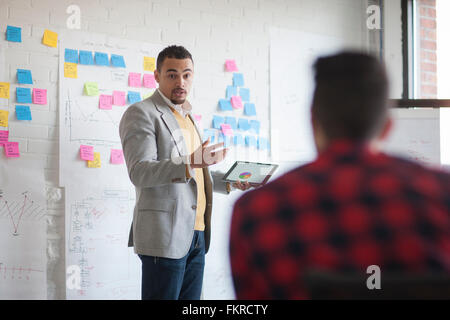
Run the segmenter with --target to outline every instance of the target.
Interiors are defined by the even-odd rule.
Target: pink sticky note
[[[33,92],[32,96],[33,104],[38,104],[43,105],[47,104],[47,90],[45,89],[41,89],[33,88]]]
[[[143,77],[143,83],[144,87],[149,88],[156,88],[156,83],[155,78],[153,74],[144,74]]]
[[[202,116],[200,115],[195,114],[193,115],[196,121],[200,123],[202,118]]]
[[[93,161],[94,159],[94,147],[85,145],[81,145],[80,148],[80,156],[82,160],[88,160]]]
[[[111,149],[111,163],[114,164],[123,164],[124,162],[124,158],[123,151],[119,149]]]
[[[113,100],[111,95],[100,95],[99,102],[99,107],[100,109],[111,110],[112,108],[112,104]]]
[[[222,132],[225,136],[232,136],[233,134],[233,129],[232,129],[230,124],[221,124],[221,128]]]
[[[126,105],[126,96],[125,92],[121,91],[113,91],[113,104],[118,106],[122,106]]]
[[[0,130],[0,143],[8,142],[9,132],[9,131]]]
[[[225,64],[226,66],[226,71],[232,72],[237,71],[238,71],[238,70],[235,60],[226,60]]]
[[[232,96],[231,99],[231,103],[233,108],[236,109],[241,109],[243,108],[242,101],[241,97],[239,96]]]
[[[141,87],[141,75],[140,73],[136,73],[130,72],[129,75],[129,81],[128,85],[131,87]]]
[[[19,143],[17,142],[7,142],[5,143],[4,144],[6,157],[13,158],[21,157],[20,156],[19,147]]]

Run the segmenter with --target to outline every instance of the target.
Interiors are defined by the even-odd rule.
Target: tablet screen
[[[231,181],[236,181],[247,182],[256,184],[260,184],[265,182],[266,178],[270,177],[277,167],[277,165],[271,164],[267,164],[247,162],[241,162],[237,161],[233,166],[227,174],[225,175],[224,180]]]

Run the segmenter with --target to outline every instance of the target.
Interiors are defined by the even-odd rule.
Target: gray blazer
[[[151,97],[130,106],[124,114],[121,120],[119,130],[125,159],[130,179],[136,190],[136,201],[130,233],[128,246],[134,246],[135,253],[144,255],[157,256],[177,259],[186,255],[190,247],[193,237],[196,211],[197,195],[197,190],[195,178],[186,178],[186,162],[188,154],[185,142],[177,121],[168,105],[162,98],[157,90]],[[203,168],[206,198],[205,223],[205,233],[206,251],[208,251],[210,242],[212,202],[212,190],[227,193],[225,182],[221,181],[223,174],[214,172],[210,173],[208,168]],[[192,106],[186,101],[184,108],[190,110]],[[191,177],[196,176],[191,169]],[[196,125],[197,132],[201,135]]]

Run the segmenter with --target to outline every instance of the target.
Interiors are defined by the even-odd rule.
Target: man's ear
[[[160,77],[159,73],[157,69],[155,69],[154,72],[154,76],[157,83],[159,83],[159,78],[160,80],[159,76]]]

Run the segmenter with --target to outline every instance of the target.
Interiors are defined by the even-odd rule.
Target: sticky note
[[[73,63],[77,64],[78,62],[78,50],[71,49],[67,49],[66,47],[65,52],[65,62]]]
[[[93,161],[94,159],[94,147],[92,146],[85,145],[81,145],[80,148],[80,158],[83,160],[88,160]]]
[[[142,99],[144,100],[153,95],[154,91],[150,91],[149,93],[145,94],[144,94]]]
[[[232,130],[231,125],[227,124],[222,124],[221,126],[221,130],[224,135],[227,136],[232,136],[233,134],[233,128]]]
[[[98,87],[98,83],[96,82],[85,82],[84,89],[86,95],[91,96],[97,96],[99,93]]]
[[[141,87],[141,74],[139,73],[130,72],[129,74],[128,85],[131,87]]]
[[[227,147],[231,145],[232,138],[234,138],[231,136],[227,136],[222,133],[219,133],[218,139],[218,143],[224,142],[224,147]]]
[[[16,87],[16,101],[20,103],[32,103],[32,99],[31,90],[30,88],[26,88]]]
[[[0,127],[8,127],[8,125],[9,111],[4,110],[0,110]]]
[[[156,88],[156,83],[155,78],[153,74],[144,74],[143,77],[143,83],[144,87],[149,88]]]
[[[223,111],[228,111],[233,110],[232,106],[230,101],[226,99],[220,99],[219,102],[220,109]]]
[[[9,26],[8,24],[6,32],[6,40],[12,42],[22,42],[21,39],[21,28],[19,27]]]
[[[75,63],[65,62],[64,65],[64,77],[69,78],[77,78],[77,64]]]
[[[246,146],[252,146],[256,147],[257,146],[257,142],[255,137],[253,136],[245,136],[245,142]]]
[[[229,116],[225,117],[225,123],[230,125],[233,130],[236,130],[237,128],[237,121],[235,117],[232,117]]]
[[[113,91],[113,104],[118,106],[122,106],[126,105],[126,101],[125,92],[121,91]]]
[[[10,131],[0,130],[0,143],[3,143],[8,142],[9,132]]]
[[[126,68],[125,61],[124,62],[124,57],[121,55],[111,54],[111,65],[115,67],[119,67]]]
[[[266,150],[269,149],[269,142],[267,138],[263,138],[259,137],[258,140],[258,146],[257,144],[258,149],[262,150]]]
[[[108,55],[105,53],[99,52],[95,52],[95,63],[98,65],[105,66],[109,66]]]
[[[18,120],[32,120],[32,118],[31,111],[29,106],[16,105],[15,109],[16,113],[16,116]]]
[[[238,90],[237,90],[238,88],[234,86],[227,86],[226,93],[226,97],[227,99],[231,99],[232,96],[237,96],[238,94]]]
[[[112,164],[123,164],[124,162],[124,155],[122,150],[118,149],[111,149],[111,159],[110,159]]]
[[[241,109],[243,108],[242,101],[240,96],[233,96],[231,99],[231,103],[233,108],[236,109]]]
[[[195,120],[200,123],[202,118],[202,116],[197,114],[193,114]]]
[[[224,119],[223,117],[214,115],[213,118],[213,128],[217,129],[221,129],[220,125],[224,123]]]
[[[203,132],[203,142],[205,142],[209,137],[210,139],[210,143],[214,143],[215,139],[215,131],[211,129],[205,129]]]
[[[226,71],[231,72],[238,71],[238,70],[235,60],[226,60],[225,64],[226,70]]]
[[[250,129],[250,124],[248,120],[249,119],[241,118],[238,121],[238,126],[239,130],[241,130],[246,131]]]
[[[8,142],[4,143],[4,146],[6,157],[11,158],[15,158],[20,157],[19,147],[19,143],[17,142]]]
[[[112,95],[100,95],[99,100],[99,108],[102,109],[106,110],[110,110],[112,109],[112,105],[113,99]]]
[[[0,98],[10,99],[10,83],[6,82],[0,82]]]
[[[128,100],[130,104],[131,104],[141,101],[140,93],[139,92],[129,91],[128,92]]]
[[[100,168],[101,166],[101,162],[100,153],[98,152],[94,152],[94,160],[90,161],[89,159],[87,162],[88,169],[89,168]]]
[[[250,130],[256,133],[257,134],[259,134],[260,128],[260,122],[256,120],[250,120]]]
[[[240,134],[235,134],[234,137],[234,144],[237,145],[244,145],[244,139],[242,135]]]
[[[85,65],[93,65],[94,63],[93,56],[91,51],[86,51],[80,50],[79,53],[79,63]]]
[[[44,89],[33,88],[33,103],[36,104],[43,105],[47,104],[47,91],[48,90]]]
[[[156,68],[155,58],[153,57],[148,57],[144,56],[144,71],[148,71],[153,72]]]
[[[54,32],[47,29],[44,32],[42,43],[48,46],[53,47],[57,47],[58,34],[55,32]]]
[[[244,108],[244,114],[248,116],[252,116],[256,115],[256,111],[255,106],[253,103],[245,103]]]
[[[243,74],[239,73],[234,73],[233,76],[233,86],[244,86],[244,79]]]
[[[242,101],[250,101],[250,90],[247,88],[240,88],[239,93],[239,94],[242,99]]]
[[[31,71],[26,69],[17,69],[17,79],[19,84],[33,84]]]

